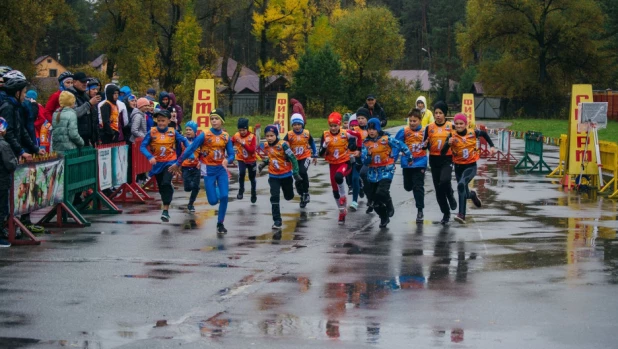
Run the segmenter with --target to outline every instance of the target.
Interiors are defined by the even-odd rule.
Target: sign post
[[[274,116],[274,120],[273,124],[278,125],[279,129],[279,133],[283,135],[287,133],[288,131],[289,114],[288,95],[287,93],[278,93],[276,97],[275,109]]]
[[[210,112],[216,108],[216,94],[215,83],[213,79],[197,79],[195,82],[195,89],[193,101],[192,120],[196,122],[200,131],[205,132],[210,126]]]
[[[568,141],[567,166],[566,175],[572,176],[597,175],[598,173],[596,154],[589,145],[596,142],[594,134],[591,134],[589,138],[586,132],[579,132],[578,127],[580,116],[579,104],[585,102],[593,102],[592,85],[573,85],[572,90],[569,124]]]
[[[476,127],[475,121],[475,111],[474,94],[467,93],[462,95],[462,113],[467,116],[468,122],[468,128],[473,129]]]

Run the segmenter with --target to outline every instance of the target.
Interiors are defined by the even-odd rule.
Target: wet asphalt
[[[258,178],[258,204],[236,200],[237,186],[234,178],[226,222],[229,233],[222,239],[215,234],[216,210],[207,204],[203,190],[198,199],[195,216],[184,212],[187,196],[179,185],[171,210],[171,223],[160,223],[159,203],[125,206],[123,215],[90,217],[93,226],[81,229],[52,229],[52,234],[41,236],[42,245],[0,249],[0,348],[372,348],[376,347],[467,348],[616,348],[618,324],[618,240],[617,202],[588,193],[564,191],[557,180],[515,171],[513,167],[482,160],[473,185],[485,205],[479,210],[468,202],[468,224],[438,225],[441,218],[429,172],[426,177],[425,223],[415,224],[416,209],[412,195],[404,190],[400,168],[391,189],[397,211],[387,229],[380,229],[378,216],[365,214],[365,199],[361,200],[359,211],[350,213],[345,225],[339,226],[325,163],[310,168],[312,201],[305,210],[298,207],[298,197],[281,205],[285,225],[280,233],[273,233],[266,173]],[[553,168],[558,162],[557,147],[547,146],[546,160]],[[520,159],[524,141],[513,140],[514,155]]]

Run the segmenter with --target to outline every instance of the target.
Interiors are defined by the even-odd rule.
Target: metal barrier
[[[565,134],[561,134],[559,141],[559,162],[557,167],[549,174],[545,177],[552,178],[563,178],[565,174],[565,169],[567,157],[568,149],[568,136]]]
[[[508,164],[506,165],[515,164],[519,161],[512,155],[511,150],[511,131],[503,129],[497,130],[498,140],[497,153],[490,157],[488,161],[496,161],[497,164]]]
[[[110,196],[114,202],[125,203],[144,203],[149,200],[154,200],[154,198],[148,195],[146,191],[137,183],[137,176],[149,172],[152,167],[147,158],[141,153],[140,148],[143,138],[139,138],[130,146],[131,160],[131,175],[128,179],[128,183],[124,183],[111,194]]]
[[[515,169],[524,169],[528,172],[535,172],[539,173],[550,172],[552,171],[543,159],[543,145],[544,145],[542,133],[532,131],[528,131],[525,135],[525,147],[524,156],[515,167]],[[530,155],[534,155],[539,156],[539,160],[535,163],[531,158]],[[543,170],[547,167],[547,171]],[[527,166],[531,165],[532,167]]]
[[[487,159],[491,158],[491,152],[489,146],[487,142],[484,138],[479,138],[479,150],[480,158]],[[479,129],[482,131],[488,132],[488,130],[486,126],[482,124],[479,124]]]
[[[602,193],[608,193],[610,198],[618,198],[618,144],[611,142],[599,141],[599,145],[602,165],[604,171],[611,173],[613,177],[599,192]]]

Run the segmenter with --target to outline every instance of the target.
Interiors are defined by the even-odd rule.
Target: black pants
[[[477,166],[475,161],[475,163],[463,165],[455,165],[455,173],[456,179],[458,183],[459,209],[459,213],[465,216],[466,212],[466,202],[470,197],[470,193],[468,185],[472,179],[476,176],[477,170]]]
[[[280,192],[283,191],[284,200],[288,201],[292,200],[294,197],[293,176],[283,178],[277,178],[269,177],[268,181],[270,188],[270,193],[271,195],[270,200],[272,208],[272,215],[274,221],[281,221],[280,206]]]
[[[161,172],[155,175],[156,180],[159,188],[159,191],[163,205],[169,205],[172,200],[174,191],[172,183],[173,173],[169,172],[169,166],[165,166]]]
[[[308,158],[298,161],[299,170],[299,174],[303,180],[299,181],[295,181],[295,185],[298,193],[302,200],[302,195],[308,193],[309,189],[309,184],[308,169],[311,163],[311,158]]]
[[[9,190],[8,188],[6,189],[0,189],[0,228],[2,228],[2,224],[8,219],[10,206],[9,205]]]
[[[201,173],[200,169],[196,167],[182,167],[182,175],[184,187],[185,192],[191,192],[188,205],[193,205],[196,199],[200,189]]]
[[[448,197],[453,195],[453,191],[451,183],[452,173],[452,160],[450,156],[436,156],[430,155],[429,160],[431,168],[432,178],[436,194],[436,196],[440,209],[443,214],[449,214],[450,212]]]
[[[243,161],[238,161],[239,173],[239,192],[244,194],[245,186],[245,178],[248,169],[249,178],[251,185],[251,192],[253,195],[256,191],[256,180],[257,166],[255,162],[251,163],[246,163]]]
[[[392,181],[388,179],[383,179],[376,183],[368,181],[365,184],[365,194],[367,195],[368,199],[372,201],[375,212],[382,218],[388,216],[388,207],[391,200],[390,192],[390,188]]]
[[[404,189],[408,192],[412,191],[413,193],[417,208],[421,210],[424,208],[424,190],[425,174],[426,168],[403,168],[403,179]]]

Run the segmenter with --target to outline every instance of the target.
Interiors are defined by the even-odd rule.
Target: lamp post
[[[431,71],[431,67],[432,59],[430,51],[426,49],[424,47],[420,49],[422,50],[422,51],[427,53],[429,60],[429,69],[427,70]]]

